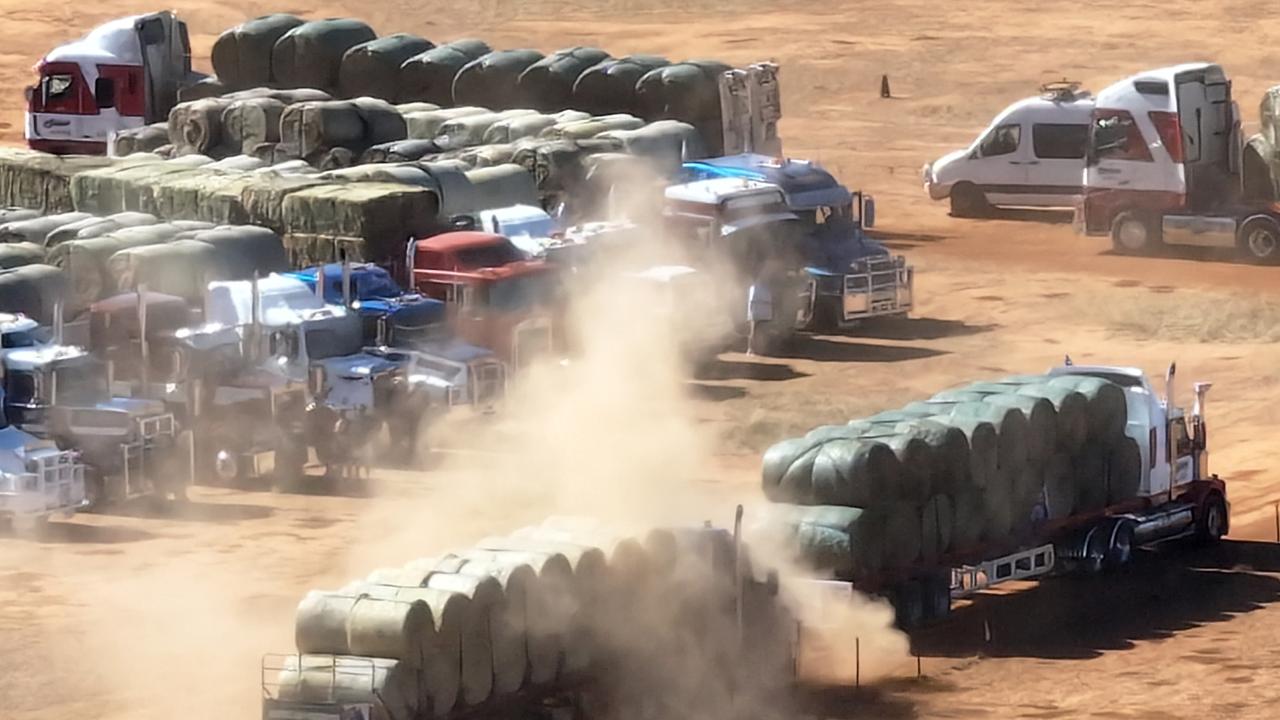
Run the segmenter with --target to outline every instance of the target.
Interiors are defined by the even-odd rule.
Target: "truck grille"
[[[844,320],[848,321],[909,311],[912,305],[913,271],[902,256],[881,256],[860,260],[853,264],[850,272],[844,276]]]

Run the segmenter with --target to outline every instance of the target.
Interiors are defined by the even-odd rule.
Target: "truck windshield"
[[[506,242],[499,244],[461,249],[456,253],[459,265],[463,268],[470,269],[500,267],[524,259],[517,248],[512,244]]]
[[[358,333],[353,336],[346,333],[342,333],[330,328],[321,328],[306,331],[305,335],[307,354],[311,360],[319,360],[350,355],[359,352],[361,348],[360,337]]]
[[[54,369],[55,394],[54,403],[72,406],[83,406],[92,405],[108,400],[110,396],[105,368],[96,362],[82,362],[73,364],[59,366]]]
[[[551,300],[554,289],[552,273],[535,273],[498,280],[490,286],[488,294],[488,306],[495,310],[508,311],[548,304]]]
[[[31,330],[7,332],[0,336],[0,348],[8,349],[17,348],[32,347],[47,342],[51,338],[48,330],[44,328],[35,328]]]
[[[37,384],[35,374],[24,371],[9,371],[5,390],[7,402],[17,405],[27,405],[33,403],[37,396]]]

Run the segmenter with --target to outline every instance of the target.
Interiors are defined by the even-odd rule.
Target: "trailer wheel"
[[[1134,546],[1135,526],[1130,520],[1120,520],[1113,525],[1109,534],[1109,546],[1104,561],[1104,570],[1116,570],[1128,564],[1132,559]]]
[[[924,617],[926,621],[938,621],[945,620],[950,615],[952,606],[951,599],[951,585],[949,573],[940,573],[927,578],[922,584],[923,589]]]
[[[1228,526],[1228,515],[1226,505],[1221,495],[1214,493],[1204,501],[1196,523],[1196,539],[1203,543],[1212,543],[1217,541],[1226,534]]]
[[[1280,227],[1275,220],[1265,217],[1256,217],[1244,223],[1237,234],[1238,246],[1251,261],[1262,264],[1274,264],[1280,261]]]
[[[1144,254],[1151,253],[1162,244],[1162,235],[1158,222],[1150,214],[1137,211],[1127,211],[1119,214],[1113,222],[1111,232],[1114,248],[1119,252],[1127,254]]]
[[[979,218],[989,214],[991,207],[985,194],[976,186],[970,183],[962,182],[953,186],[950,195],[950,215],[959,218]]]
[[[906,581],[896,587],[892,596],[892,602],[896,616],[896,623],[901,630],[908,631],[916,628],[923,624],[925,616],[925,601],[923,584],[917,581]]]

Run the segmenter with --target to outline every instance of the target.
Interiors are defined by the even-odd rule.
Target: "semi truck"
[[[9,424],[0,412],[0,523],[7,522],[20,532],[35,530],[55,515],[69,517],[85,504],[84,466],[78,461],[74,450],[62,450],[52,441],[39,438]],[[4,392],[0,387],[0,407],[4,406]]]
[[[1247,175],[1242,168],[1241,113],[1232,96],[1231,82],[1222,67],[1209,63],[1190,63],[1141,72],[1105,88],[1098,94],[1089,128],[1083,195],[1075,208],[1075,230],[1086,235],[1110,236],[1116,251],[1126,254],[1151,254],[1175,245],[1235,250],[1242,258],[1265,264],[1280,261],[1280,210],[1274,202],[1272,187],[1260,192],[1246,186]]]
[[[1212,542],[1229,531],[1229,507],[1226,482],[1210,471],[1205,399],[1211,383],[1194,383],[1194,405],[1189,413],[1174,402],[1175,365],[1169,367],[1162,397],[1141,369],[1131,367],[1066,365],[1050,369],[1050,376],[1085,376],[1105,379],[1123,388],[1127,406],[1126,436],[1137,442],[1142,458],[1141,482],[1136,497],[1092,512],[1077,513],[1055,521],[1038,512],[1029,538],[996,540],[924,563],[859,577],[838,577],[832,587],[887,596],[895,608],[899,625],[907,629],[948,617],[954,601],[1008,581],[1035,579],[1054,573],[1075,571],[1093,574],[1122,567],[1130,561],[1136,548],[1182,538]]]

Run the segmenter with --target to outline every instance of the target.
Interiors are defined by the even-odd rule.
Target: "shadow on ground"
[[[865,338],[893,340],[930,340],[973,335],[991,331],[998,326],[991,324],[970,324],[960,320],[950,320],[931,318],[884,318],[865,321],[851,331],[850,335]]]

